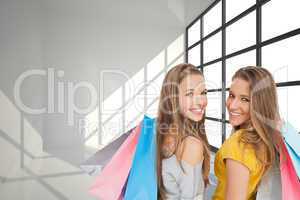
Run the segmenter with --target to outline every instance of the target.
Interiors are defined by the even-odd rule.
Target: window
[[[205,14],[203,18],[204,22],[204,29],[203,27],[204,36],[205,36],[221,26],[222,18],[222,12],[221,1],[218,3],[212,8],[209,12]]]
[[[203,53],[204,64],[205,63],[206,63],[213,60],[221,57],[222,49],[221,47],[222,43],[221,36],[221,32],[218,33],[208,39],[204,41],[203,45],[204,45],[205,50]]]
[[[229,120],[229,114],[227,108],[226,109],[226,114],[225,119],[228,120]],[[226,102],[227,100],[227,99],[229,95],[229,91],[226,91]]]
[[[237,70],[243,66],[255,66],[256,64],[256,53],[254,50],[228,59],[226,61],[226,87],[228,87],[230,86],[232,77]]]
[[[291,31],[300,27],[300,14],[299,10],[300,6],[300,1],[294,0],[284,0],[286,1],[278,0],[271,0],[262,7],[262,27],[263,25],[262,34],[262,40],[266,40],[284,33]]]
[[[278,97],[281,116],[292,124],[300,131],[300,121],[296,111],[297,103],[300,99],[295,94],[300,94],[300,62],[298,56],[300,49],[300,12],[298,12],[300,5],[300,1],[292,0],[283,1],[279,0],[260,0],[258,5],[256,0],[217,0],[193,21],[196,23],[187,26],[186,33],[189,39],[186,50],[187,56],[187,61],[198,66],[203,71],[206,81],[206,86],[208,90],[208,104],[206,112],[206,127],[209,141],[212,146],[219,148],[224,139],[229,137],[232,131],[232,127],[228,122],[228,115],[225,104],[222,100],[223,94],[227,98],[232,76],[240,67],[249,66],[263,66],[269,70],[273,75],[278,87]],[[192,36],[192,27],[197,27],[197,35]],[[200,34],[200,22],[202,22],[203,34]],[[197,38],[192,42],[189,41],[193,38]],[[192,43],[194,44],[193,48],[190,47]],[[224,9],[226,13],[221,13]]]
[[[295,81],[299,80],[300,68],[299,51],[300,53],[300,35],[298,35],[293,37],[268,45],[262,48],[263,61],[263,66],[265,66],[274,76],[276,82],[280,82]]]
[[[203,69],[204,76],[205,78],[206,88],[209,89],[217,89],[222,88],[222,67],[221,62],[219,62],[208,66],[205,66]]]
[[[214,117],[220,119],[221,119],[222,115],[221,109],[221,105],[222,93],[220,92],[208,92],[207,94],[208,104],[206,110],[206,116],[209,117]]]
[[[254,12],[252,12],[246,16],[228,27],[227,26],[226,35],[226,53],[229,54],[234,52],[245,48],[255,44],[256,40],[256,16]]]
[[[200,64],[200,47],[199,45],[195,47],[190,50],[189,50],[188,54],[188,58],[189,62],[190,63],[196,66],[199,66]]]
[[[219,148],[221,146],[222,142],[222,131],[221,126],[222,128],[222,123],[215,121],[210,120],[206,120],[205,123],[206,134],[208,139],[209,144],[215,147]]]
[[[226,21],[230,21],[233,18],[240,14],[251,6],[256,4],[256,0],[242,0],[244,1],[236,0],[226,0]]]
[[[233,127],[232,129],[232,127],[228,122],[226,125],[226,139],[229,138],[230,134],[231,135]]]
[[[196,23],[192,25],[188,30],[188,46],[190,46],[199,41],[200,39],[200,20],[196,21],[198,22],[194,22]]]

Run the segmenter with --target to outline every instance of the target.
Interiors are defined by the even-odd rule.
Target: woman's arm
[[[199,140],[193,137],[190,136],[185,139],[183,143],[182,154],[182,165],[183,167],[185,172],[181,178],[179,185],[181,193],[181,195],[180,199],[185,200],[191,200],[198,199],[200,194],[201,197],[203,195],[204,185],[202,174],[203,150],[203,146],[202,141]]]
[[[247,196],[248,185],[250,174],[250,172],[248,168],[244,165],[239,162],[232,159],[226,159],[226,179],[227,177],[226,184],[225,199],[228,200],[246,200]]]

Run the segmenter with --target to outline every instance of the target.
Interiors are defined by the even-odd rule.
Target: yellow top
[[[241,136],[245,130],[241,129],[231,135],[224,143],[216,154],[215,162],[214,167],[215,174],[218,180],[217,187],[213,196],[213,200],[221,200],[225,199],[226,175],[226,170],[225,159],[231,159],[239,162],[244,165],[249,169],[250,173],[248,188],[247,196],[247,200],[255,200],[257,188],[257,186],[262,177],[263,173],[263,169],[261,163],[257,158],[254,150],[252,146],[248,145],[247,146],[243,143],[239,141]]]

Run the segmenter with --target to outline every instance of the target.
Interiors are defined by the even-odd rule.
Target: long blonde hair
[[[277,128],[280,119],[275,81],[269,71],[261,67],[249,66],[240,69],[233,75],[232,80],[238,78],[244,80],[248,82],[250,86],[250,120],[249,127],[245,133],[241,137],[241,142],[252,145],[255,150],[256,156],[261,162],[265,173],[268,168],[273,165],[276,160],[276,154],[280,152],[280,146],[282,141],[282,137],[280,132]],[[239,127],[234,127],[235,129],[239,129]]]
[[[175,124],[177,129],[174,135],[175,139],[175,149],[178,149],[181,144],[186,136],[193,136],[197,138],[202,141],[204,148],[204,159],[202,169],[202,173],[203,179],[207,184],[210,167],[210,159],[209,146],[205,131],[204,120],[205,122],[205,114],[200,122],[196,122],[184,117],[179,110],[179,85],[186,76],[194,74],[203,76],[202,72],[194,66],[190,64],[179,64],[173,68],[169,71],[164,79],[160,95],[159,105],[159,109],[157,121],[157,175],[159,194],[160,199],[165,199],[165,190],[163,186],[162,177],[162,159],[165,157],[162,152],[164,139],[167,134],[168,136],[170,126]]]

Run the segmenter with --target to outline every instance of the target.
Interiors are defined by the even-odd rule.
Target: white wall
[[[82,136],[78,132],[78,120],[84,116],[74,115],[75,122],[74,126],[68,125],[68,110],[67,83],[71,82],[75,84],[81,81],[88,81],[97,89],[98,93],[104,92],[101,98],[105,99],[126,82],[124,77],[110,75],[106,77],[104,91],[99,91],[99,71],[109,69],[121,70],[131,77],[150,62],[165,48],[184,32],[185,25],[191,21],[204,8],[200,5],[208,6],[206,1],[150,1],[99,1],[93,0],[88,2],[81,0],[72,1],[68,0],[45,1],[29,0],[25,1],[17,0],[2,0],[1,5],[1,56],[1,91],[14,104],[13,89],[15,80],[24,72],[30,69],[44,69],[52,68],[56,71],[63,70],[65,75],[61,78],[55,74],[54,96],[55,102],[54,113],[39,115],[32,115],[24,113],[25,117],[42,137],[44,142],[44,149],[76,163],[84,160],[84,144]],[[47,107],[47,96],[48,88],[46,76],[34,76],[24,82],[21,89],[21,97],[25,104],[33,108]],[[58,113],[57,90],[57,85],[59,81],[64,83],[65,93],[65,106],[64,113]],[[89,105],[89,94],[87,90],[79,89],[75,96],[74,101],[78,107],[85,107]],[[10,127],[21,121],[10,121]]]
[[[112,69],[121,70],[129,76],[134,75],[138,70],[144,66],[184,30],[184,24],[177,19],[172,12],[169,11],[167,2],[161,1],[88,1],[76,1],[50,1],[44,2],[42,6],[44,11],[42,31],[43,39],[43,63],[45,67],[51,67],[65,72],[64,81],[71,82],[87,81],[94,85],[98,92],[103,92],[98,90],[99,74],[101,70]],[[57,152],[60,148],[70,159],[70,155],[76,155],[73,160],[82,161],[83,157],[78,157],[83,151],[84,144],[81,136],[78,132],[78,122],[83,116],[75,115],[74,127],[67,124],[67,109],[65,114],[48,114],[45,120],[45,127],[44,131],[45,141],[45,148],[51,152]],[[113,75],[105,80],[104,100],[127,80],[119,76]],[[89,99],[86,91],[82,90],[77,93],[75,101],[78,103],[78,107],[83,107],[89,105]]]
[[[214,0],[186,0],[185,3],[185,24],[188,25],[190,23],[204,11],[208,6],[214,2]]]
[[[208,1],[184,1],[180,0],[172,1],[139,1],[135,0],[127,1],[117,0],[113,1],[93,0],[89,1],[77,0],[59,0],[47,1],[29,0],[25,1],[17,0],[2,0],[0,8],[1,35],[0,40],[1,90],[8,100],[15,104],[13,96],[13,89],[14,83],[18,76],[29,69],[44,69],[53,68],[56,72],[60,70],[65,72],[62,79],[55,74],[54,89],[54,113],[39,115],[32,115],[24,113],[24,117],[42,137],[45,150],[57,155],[74,163],[80,163],[84,158],[84,142],[82,136],[78,132],[78,120],[85,116],[74,114],[75,121],[74,126],[68,125],[67,83],[71,82],[75,84],[81,81],[87,81],[95,87],[99,94],[99,74],[100,70],[112,69],[121,70],[131,77],[146,65],[184,32],[185,27],[202,9],[208,5]],[[23,82],[21,96],[26,105],[35,108],[47,107],[47,77],[35,76]],[[113,75],[107,78],[102,98],[106,100],[116,89],[125,84],[126,79]],[[64,113],[58,113],[57,90],[57,85],[59,81],[64,83],[65,93],[65,106]],[[89,105],[90,98],[86,89],[79,89],[75,96],[75,102],[78,107],[85,107]],[[12,127],[21,122],[20,118],[10,117],[10,122]],[[5,123],[3,118],[2,131],[14,130]],[[15,133],[19,138],[21,133]]]
[[[0,111],[0,146],[1,154],[0,179],[7,178],[8,182],[1,182],[0,199],[38,199],[41,195],[45,199],[90,199],[86,192],[93,179],[87,175],[83,174],[77,167],[87,156],[96,149],[88,150],[83,135],[79,133],[78,120],[88,116],[75,114],[73,126],[68,125],[68,83],[77,84],[85,80],[95,87],[98,93],[103,92],[103,99],[109,101],[114,105],[120,104],[121,99],[113,97],[119,88],[126,85],[126,79],[115,75],[105,76],[105,91],[99,91],[99,71],[109,69],[121,70],[133,79],[138,73],[147,68],[149,72],[157,67],[163,69],[168,62],[159,67],[156,61],[163,52],[168,52],[168,58],[174,58],[178,55],[183,53],[183,34],[186,26],[202,9],[201,5],[207,6],[206,2],[176,0],[160,1],[132,0],[126,1],[116,0],[112,1],[96,0],[51,0],[46,1],[32,0],[1,0],[0,5]],[[30,70],[37,69],[45,71],[45,76],[33,76],[25,80],[21,86],[21,99],[29,107],[39,109],[48,106],[48,89],[47,74],[49,67],[55,71],[54,88],[54,112],[46,114],[28,114],[21,109],[14,98],[14,85],[19,76]],[[76,106],[83,108],[89,105],[90,100],[88,91],[84,89],[79,89],[74,98]],[[64,98],[65,107],[63,113],[58,113],[58,82],[63,83],[65,91]],[[62,77],[58,77],[59,70],[64,72]],[[196,6],[200,9],[197,13]],[[17,188],[20,192],[16,193]]]

